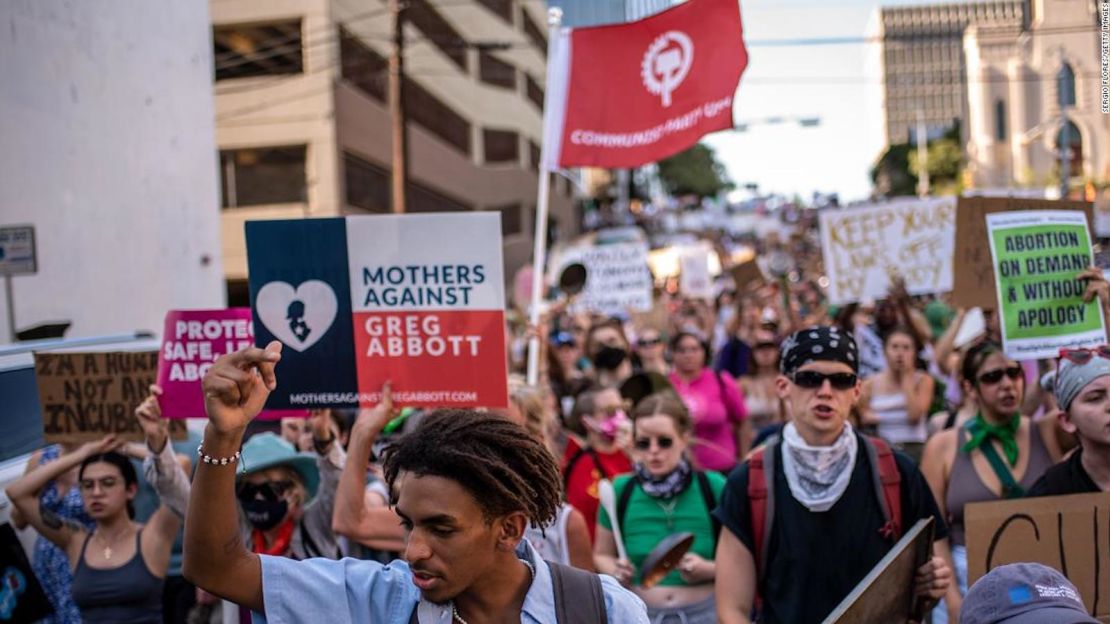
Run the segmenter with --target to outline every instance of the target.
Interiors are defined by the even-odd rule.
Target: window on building
[[[388,91],[388,60],[366,45],[356,36],[345,29],[340,28],[340,52],[341,76],[357,88],[377,100],[385,102]]]
[[[541,157],[541,147],[529,139],[528,143],[530,160],[529,163],[533,171],[538,171],[539,169]]]
[[[1066,148],[1070,171],[1070,177],[1083,176],[1083,150],[1082,137],[1076,124],[1069,119],[1060,129],[1057,135],[1056,145],[1057,151],[1056,158],[1058,162],[1060,158],[1059,150]]]
[[[1004,100],[998,98],[995,102],[995,140],[1000,142],[1005,141],[1007,137],[1006,118],[1006,108]]]
[[[544,105],[544,91],[536,81],[529,75],[525,73],[526,85],[526,91],[528,99],[542,112]]]
[[[345,204],[356,207],[371,213],[386,213],[391,212],[391,179],[389,171],[349,153],[344,153]]]
[[[514,66],[485,51],[479,51],[479,78],[483,83],[514,90],[516,89],[516,70]]]
[[[501,232],[503,237],[520,234],[523,232],[523,207],[521,203],[517,202],[493,208],[489,211],[496,211],[501,213]]]
[[[389,170],[349,153],[344,153],[344,174],[346,190],[346,204],[373,213],[391,213],[392,180]],[[464,202],[452,198],[410,180],[406,186],[406,211],[413,213],[467,211],[473,209]]]
[[[289,75],[303,73],[301,21],[295,20],[265,25],[232,25],[218,26],[213,29],[214,63],[216,81],[234,78],[258,76]]]
[[[483,129],[484,159],[486,163],[508,163],[519,162],[519,147],[518,134],[513,131],[488,129]]]
[[[469,65],[467,51],[467,42],[463,37],[433,6],[428,0],[410,0],[405,16],[410,23],[420,30],[424,37],[448,57],[465,73],[469,73]]]
[[[405,105],[410,120],[421,125],[441,139],[469,156],[471,152],[471,125],[468,121],[413,80],[405,78]]]
[[[306,145],[254,148],[220,151],[221,173],[222,207],[226,208],[287,203],[301,203],[307,201],[306,170]]]
[[[1071,65],[1065,62],[1061,67],[1057,75],[1057,93],[1058,105],[1062,108],[1071,107],[1076,105],[1075,75]]]
[[[479,0],[477,2],[507,22],[511,24],[512,20],[512,0]]]
[[[523,25],[524,33],[541,54],[546,58],[547,52],[547,38],[542,28],[536,24],[525,9],[521,6],[521,20]]]
[[[242,279],[228,279],[225,283],[226,300],[228,307],[249,307],[251,306],[248,280]]]

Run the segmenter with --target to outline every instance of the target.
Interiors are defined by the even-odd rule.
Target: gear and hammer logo
[[[656,38],[648,48],[643,58],[641,66],[641,75],[644,86],[651,94],[661,96],[663,107],[669,107],[672,102],[672,94],[681,84],[688,74],[692,64],[694,48],[691,38],[681,31],[669,31]]]

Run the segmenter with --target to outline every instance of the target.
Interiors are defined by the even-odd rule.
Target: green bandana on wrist
[[[971,439],[960,448],[963,452],[968,453],[988,443],[992,438],[1000,441],[1005,455],[1011,466],[1015,466],[1018,460],[1019,450],[1015,435],[1020,425],[1020,414],[1016,414],[1008,421],[1002,424],[990,424],[982,417],[981,413],[977,413],[974,419],[966,425]]]

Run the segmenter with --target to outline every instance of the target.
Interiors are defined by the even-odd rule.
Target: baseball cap
[[[997,567],[981,578],[969,590],[961,607],[960,621],[964,624],[1041,624],[1049,621],[1058,624],[1097,624],[1098,620],[1089,615],[1075,586],[1059,572],[1045,565],[1034,563],[1017,563]]]

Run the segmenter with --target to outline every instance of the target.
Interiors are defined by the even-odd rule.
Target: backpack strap
[[[896,542],[902,534],[901,478],[893,452],[889,445],[882,439],[861,435],[867,455],[873,479],[874,490],[884,516],[884,523],[879,532],[886,538]]]
[[[702,471],[697,471],[695,475],[703,501],[708,512],[711,522],[714,540],[714,552],[716,544],[719,542],[719,537],[721,529],[721,524],[712,513],[717,505],[717,501],[706,473]]]
[[[557,624],[607,624],[608,620],[604,595],[600,577],[593,573],[549,561],[545,561],[549,568],[552,578],[556,619]]]
[[[616,507],[616,519],[609,519],[618,526],[623,536],[624,533],[624,526],[623,521],[625,517],[631,496],[636,485],[635,478],[630,477],[624,484],[617,496]]]
[[[601,463],[595,451],[591,448],[579,448],[567,463],[563,471],[564,492],[569,489],[569,481],[576,464],[585,456],[589,456],[602,478],[608,479],[609,475]]]
[[[732,408],[726,398],[725,382],[722,375],[721,371],[715,369],[713,373],[718,383],[720,400],[726,411],[726,415],[730,421],[734,414]]]
[[[778,436],[772,436],[763,447],[753,452],[749,459],[749,467],[747,492],[751,515],[752,535],[757,577],[766,563],[768,548],[768,532],[773,527],[774,509],[774,486],[775,452],[779,442]]]

